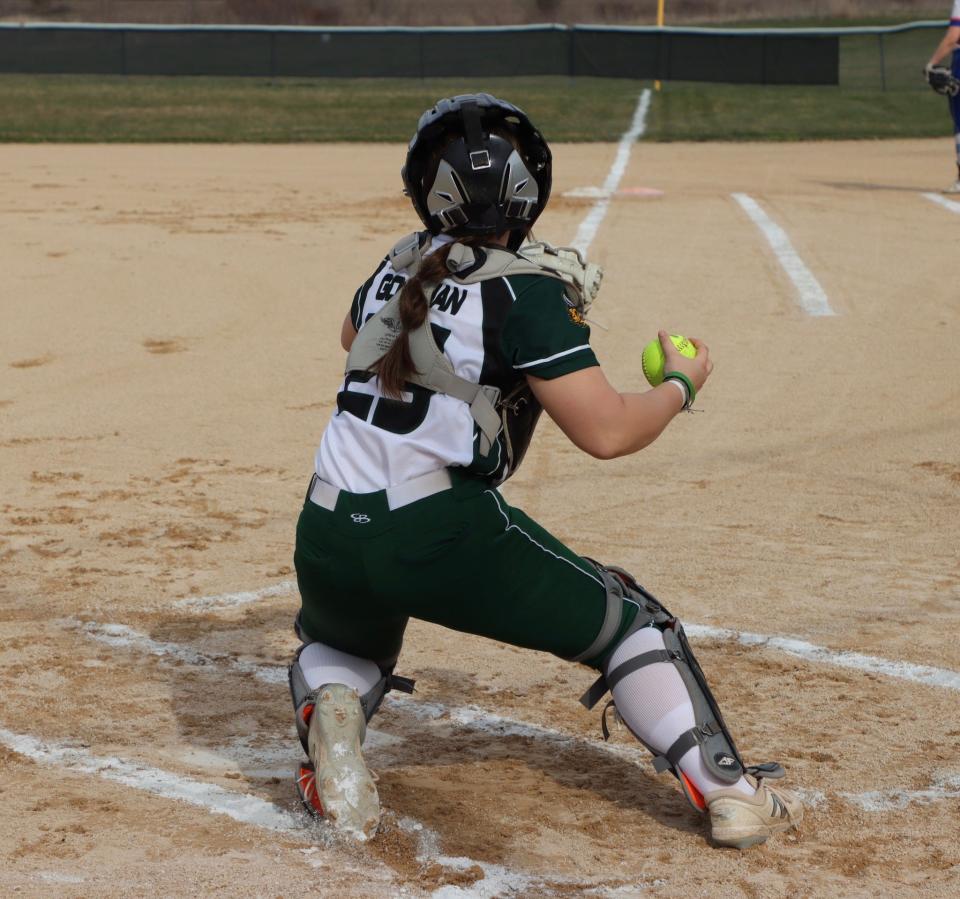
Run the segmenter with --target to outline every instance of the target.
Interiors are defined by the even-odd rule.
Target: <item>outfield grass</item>
[[[614,79],[528,78],[479,80],[263,79],[190,77],[38,76],[0,75],[0,142],[222,142],[407,141],[421,112],[440,97],[468,91],[486,90],[509,99],[529,111],[550,141],[616,141],[627,127],[644,83]],[[939,136],[951,133],[945,101],[919,86],[885,92],[842,87],[770,87],[669,83],[654,97],[648,122],[647,140],[787,140]]]
[[[0,141],[96,141],[101,142],[185,141],[241,142],[352,141],[408,141],[420,114],[440,97],[483,89],[508,99],[535,114],[538,125],[552,140],[568,141],[617,140],[631,118],[641,86],[633,81],[602,79],[531,78],[471,80],[303,79],[218,78],[210,77],[36,76],[0,76]]]
[[[665,141],[691,140],[760,141],[786,141],[926,137],[948,136],[952,131],[946,100],[928,91],[863,91],[826,87],[818,88],[669,84],[655,97],[651,106],[648,131],[649,139]]]

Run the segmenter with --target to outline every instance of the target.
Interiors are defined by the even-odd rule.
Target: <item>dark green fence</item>
[[[553,75],[785,84],[837,84],[839,66],[837,36],[694,30],[551,25],[502,28],[432,28],[428,29],[304,28],[31,24],[0,26],[0,71],[23,73],[64,73],[350,77],[482,77],[528,75]]]
[[[859,88],[895,89],[920,84],[917,74],[936,39],[929,30],[944,28],[943,23],[923,22],[883,29],[743,30],[542,25],[500,28],[303,28],[228,26],[162,26],[47,24],[0,25],[0,72],[15,73],[349,77],[480,77],[538,75],[586,76],[752,84],[838,85]]]

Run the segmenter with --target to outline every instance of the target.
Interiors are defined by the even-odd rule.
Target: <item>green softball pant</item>
[[[314,640],[391,669],[399,656],[406,624],[411,617],[514,645],[573,659],[587,650],[598,636],[606,615],[607,592],[595,568],[519,510],[509,506],[498,492],[483,481],[452,471],[454,487],[392,511],[388,509],[385,492],[353,494],[341,490],[333,512],[306,500],[297,525],[295,563],[302,604],[297,627],[304,640]],[[597,669],[633,621],[637,607],[625,602],[618,632],[599,655],[583,662]]]

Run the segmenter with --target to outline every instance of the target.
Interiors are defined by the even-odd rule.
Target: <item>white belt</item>
[[[385,490],[388,508],[392,511],[452,487],[452,480],[448,469],[439,469]],[[314,476],[308,499],[315,504],[330,511],[335,510],[340,489]]]

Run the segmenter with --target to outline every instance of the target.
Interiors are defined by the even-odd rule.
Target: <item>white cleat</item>
[[[308,734],[310,763],[301,765],[297,778],[297,789],[303,803],[312,814],[326,819],[336,828],[363,841],[374,837],[380,818],[380,804],[374,776],[367,767],[362,755],[361,746],[366,727],[366,720],[356,691],[342,684],[329,684],[320,688],[310,720]]]
[[[960,194],[960,178],[942,191],[945,194],[952,194],[950,195]]]
[[[705,796],[711,823],[711,835],[715,844],[743,849],[764,842],[772,835],[798,826],[803,819],[803,806],[799,798],[789,791],[782,788],[769,786],[764,779],[758,782],[748,776],[750,782],[757,785],[757,792],[752,798],[733,788],[717,790]]]

